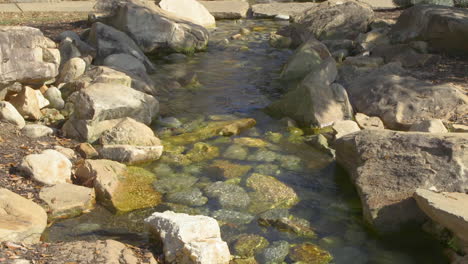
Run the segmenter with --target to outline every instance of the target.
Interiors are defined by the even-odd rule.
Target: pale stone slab
[[[295,14],[300,13],[310,8],[317,6],[319,4],[313,3],[269,3],[265,4],[260,4],[252,5],[252,13],[255,18],[271,18],[275,17],[279,15],[288,15],[290,16]]]
[[[249,5],[247,2],[237,1],[200,1],[201,4],[204,5],[207,10],[217,19],[236,19],[245,18],[249,9]]]
[[[49,3],[18,3],[19,8],[24,12],[38,12],[42,11],[51,12],[93,12],[95,3],[94,1],[65,1],[67,2]]]

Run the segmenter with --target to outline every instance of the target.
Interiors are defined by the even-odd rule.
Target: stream
[[[436,264],[447,263],[442,246],[434,239],[422,232],[414,229],[390,236],[380,237],[367,228],[362,218],[362,211],[358,195],[346,173],[338,167],[330,155],[315,149],[304,141],[300,130],[288,128],[286,121],[272,119],[261,110],[287,89],[278,79],[281,68],[293,51],[271,48],[268,42],[270,33],[288,22],[266,20],[241,20],[237,21],[217,21],[218,27],[212,33],[208,49],[177,63],[170,63],[161,59],[154,61],[158,70],[152,78],[156,81],[191,77],[195,72],[197,79],[189,80],[189,86],[172,88],[168,85],[162,85],[158,92],[162,117],[176,117],[184,125],[177,129],[163,128],[157,124],[152,127],[162,140],[174,133],[193,131],[204,126],[209,122],[245,118],[255,118],[257,125],[238,136],[210,138],[202,141],[217,150],[212,157],[188,164],[178,164],[165,158],[142,167],[156,175],[157,179],[154,185],[163,180],[173,188],[180,189],[179,195],[165,194],[161,204],[155,208],[139,210],[124,214],[114,214],[99,206],[91,212],[78,217],[57,222],[48,228],[46,239],[51,242],[81,240],[114,239],[136,245],[147,243],[149,239],[143,224],[143,219],[155,211],[173,210],[179,212],[208,215],[217,218],[220,223],[223,239],[229,244],[232,255],[239,250],[235,241],[243,234],[254,234],[266,238],[270,244],[278,240],[286,241],[291,245],[310,242],[330,252],[333,257],[332,263],[419,264]],[[287,209],[269,210],[271,214],[285,214],[300,224],[299,231],[277,227],[273,224],[262,224],[259,218],[266,218],[264,204],[255,204],[256,200],[251,197],[249,206],[241,206],[235,209],[225,205],[235,201],[248,204],[246,180],[253,173],[270,176],[292,188],[299,198],[299,202]],[[223,201],[206,194],[206,187],[223,180],[236,186],[240,196],[228,197]],[[219,167],[234,166],[234,171],[229,172],[241,176],[232,178],[228,175],[223,178],[219,171],[212,168],[215,162]],[[237,40],[231,40],[230,36],[237,34],[241,28],[247,28],[252,32]],[[295,263],[289,255],[284,262]],[[249,143],[242,145],[246,138],[250,138]],[[309,234],[312,228],[315,234]]]

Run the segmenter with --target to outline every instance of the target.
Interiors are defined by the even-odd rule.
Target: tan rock
[[[215,27],[216,25],[215,18],[210,13],[202,4],[195,0],[163,0],[159,2],[159,6],[164,10],[173,13],[179,17],[193,22],[196,24],[206,27]]]
[[[7,241],[31,244],[39,242],[42,233],[47,225],[47,215],[43,208],[31,201],[4,188],[0,188],[0,241]]]
[[[20,170],[24,172],[35,180],[43,184],[52,185],[60,183],[65,183],[71,181],[71,172],[72,164],[68,158],[56,150],[48,149],[39,154],[31,154],[24,157],[19,167]]]
[[[382,121],[377,117],[370,117],[364,114],[360,113],[356,113],[355,118],[356,122],[359,126],[360,128],[365,129],[384,129],[384,126]]]
[[[424,132],[433,133],[448,133],[448,131],[444,124],[443,124],[442,120],[438,119],[433,119],[429,120],[424,120],[420,122],[414,124],[410,127],[410,131]]]
[[[12,98],[10,102],[18,111],[25,119],[36,120],[41,119],[42,115],[40,106],[36,91],[28,86],[25,86],[22,91]]]
[[[95,193],[93,189],[67,183],[63,183],[41,189],[39,196],[42,200],[46,202],[49,208],[49,212],[51,219],[60,218],[68,218],[77,216],[94,208],[95,200]]]
[[[76,150],[80,155],[82,157],[86,159],[91,159],[96,157],[100,154],[97,151],[91,144],[87,143],[79,143],[81,144],[77,145]]]

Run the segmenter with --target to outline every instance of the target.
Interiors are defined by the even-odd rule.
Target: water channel
[[[184,192],[185,196],[165,193],[162,204],[155,208],[134,211],[129,213],[115,215],[101,207],[79,217],[58,222],[49,228],[47,239],[51,241],[114,239],[136,245],[148,242],[148,236],[142,223],[144,218],[153,212],[168,210],[213,216],[220,221],[223,239],[228,242],[232,253],[236,253],[235,242],[241,234],[255,234],[266,238],[271,245],[274,241],[287,241],[291,245],[310,242],[330,252],[333,257],[332,263],[419,264],[435,264],[448,263],[442,253],[443,249],[434,239],[417,230],[409,231],[387,237],[381,237],[371,231],[362,220],[362,211],[358,195],[345,172],[338,167],[330,155],[315,149],[303,141],[299,131],[288,128],[286,122],[272,119],[261,110],[287,89],[278,79],[281,68],[293,51],[271,48],[268,42],[270,33],[286,23],[263,20],[242,20],[238,21],[221,21],[213,32],[206,52],[197,53],[180,62],[170,63],[162,59],[154,60],[159,72],[151,77],[158,81],[180,78],[195,73],[198,80],[185,87],[160,86],[159,95],[162,116],[174,116],[184,124],[180,129],[164,129],[157,125],[153,127],[164,142],[165,136],[182,131],[193,131],[213,121],[247,118],[254,118],[257,122],[256,126],[235,137],[212,137],[202,141],[217,149],[212,157],[188,164],[163,159],[143,167],[156,174],[157,180],[154,185],[158,187],[158,181],[172,182],[171,188]],[[267,212],[287,215],[306,229],[293,231],[262,223],[258,218],[266,218],[264,204],[255,204],[256,200],[247,186],[248,178],[253,173],[270,176],[292,188],[299,198],[299,202],[287,209],[271,210]],[[228,197],[221,201],[212,194],[207,194],[207,187],[220,180],[236,186],[234,190],[240,196]],[[240,176],[229,179],[212,169],[215,162],[219,167],[234,166],[234,174]],[[240,28],[247,28],[251,33],[238,40],[225,40],[238,33]],[[246,206],[228,206],[233,200]],[[311,235],[307,230],[309,223],[315,234]],[[295,263],[289,255],[284,262]],[[219,183],[220,190],[227,190],[223,185]]]

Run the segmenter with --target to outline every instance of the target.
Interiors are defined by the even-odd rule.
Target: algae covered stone
[[[289,243],[286,241],[274,241],[270,246],[266,248],[259,254],[257,258],[259,259],[260,263],[269,264],[282,264],[289,252]]]
[[[254,173],[247,179],[246,183],[247,187],[251,188],[253,191],[250,196],[251,196],[252,204],[258,203],[255,207],[259,207],[267,209],[265,211],[274,208],[288,208],[293,206],[299,202],[299,199],[295,191],[290,187],[271,176],[264,175],[256,173]]]
[[[171,193],[166,196],[167,201],[173,203],[181,204],[191,206],[201,206],[207,203],[208,200],[198,188],[190,188],[192,189],[188,189],[177,192]]]
[[[253,256],[269,245],[269,243],[267,239],[261,236],[252,234],[245,234],[240,236],[237,240],[234,245],[234,249],[237,255],[241,256],[242,257],[251,257]]]
[[[219,209],[221,210],[214,211],[211,216],[220,221],[235,224],[247,224],[251,222],[252,222],[255,217],[253,215],[246,213],[235,211],[223,209]]]
[[[235,144],[228,147],[223,154],[224,159],[225,158],[239,160],[244,160],[246,159],[248,154],[248,150],[247,148],[242,146],[242,145]]]
[[[187,157],[191,160],[195,162],[199,162],[205,160],[213,159],[219,156],[219,150],[217,147],[201,142],[194,144],[194,147],[187,153]]]
[[[303,243],[292,248],[290,251],[289,257],[294,261],[301,263],[314,264],[326,264],[331,262],[333,258],[330,253],[322,249],[315,245],[308,243]]]
[[[241,138],[236,138],[233,140],[235,144],[243,145],[249,147],[259,148],[268,146],[269,144],[269,143],[263,140],[258,138],[248,137],[239,137]]]
[[[227,179],[238,178],[244,176],[247,172],[251,170],[252,167],[248,165],[244,165],[233,163],[229,161],[225,160],[215,160],[208,169],[212,173],[217,177],[223,179]]]

